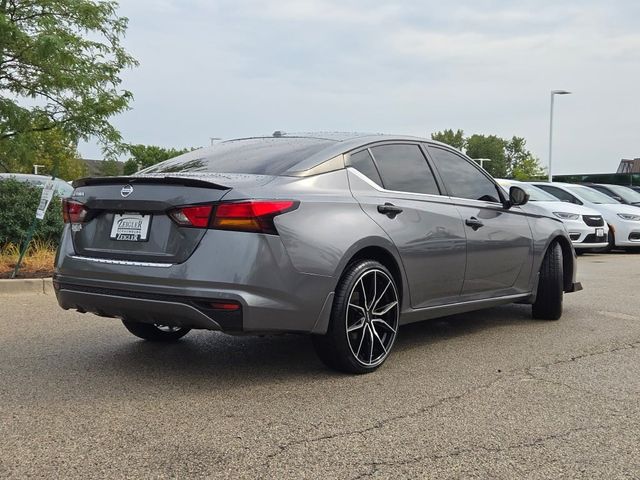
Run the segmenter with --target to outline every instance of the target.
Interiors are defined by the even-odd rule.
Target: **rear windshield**
[[[216,173],[229,173],[271,175],[281,175],[297,164],[325,148],[335,143],[335,141],[315,138],[288,138],[256,138],[226,141],[209,147],[193,151],[165,161],[143,170],[139,173],[211,172]]]

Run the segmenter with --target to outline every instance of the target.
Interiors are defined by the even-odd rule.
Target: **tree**
[[[509,168],[505,152],[506,141],[494,135],[485,136],[485,135],[474,134],[466,140],[466,154],[473,159],[486,158],[492,161],[484,163],[484,168],[493,176],[499,178],[504,178],[508,176]]]
[[[463,130],[458,129],[454,132],[451,128],[443,131],[430,134],[432,139],[449,145],[459,150],[464,150],[466,143]]]
[[[513,136],[509,141],[494,135],[489,136],[476,134],[465,139],[463,130],[454,131],[450,129],[431,134],[432,139],[446,143],[461,150],[465,148],[465,153],[473,159],[485,158],[492,161],[484,163],[484,168],[495,177],[502,178],[513,178],[519,180],[529,180],[544,175],[545,171],[537,159],[526,147],[525,138]]]
[[[96,0],[0,0],[0,143],[13,142],[12,149],[28,152],[40,133],[56,130],[69,144],[95,137],[102,146],[107,156],[113,156],[123,148],[120,132],[108,121],[111,117],[126,110],[132,98],[131,92],[120,89],[122,70],[138,64],[121,46],[121,37],[126,33],[127,19],[116,15],[117,2]]]
[[[100,176],[117,176],[122,174],[122,170],[123,166],[122,163],[112,158],[111,159],[107,159],[102,162],[99,169]]]
[[[16,142],[11,139],[0,143],[0,161],[6,171],[21,173],[33,173],[33,165],[36,164],[44,167],[39,171],[46,175],[55,175],[66,180],[73,180],[87,174],[87,166],[80,158],[75,145],[67,139],[63,132],[57,129],[39,132],[35,132],[28,137],[28,141]]]
[[[545,169],[540,165],[539,161],[530,151],[526,149],[526,142],[524,138],[514,136],[512,139],[506,142],[505,147],[506,156],[509,167],[509,177],[518,180],[530,180],[544,175]]]
[[[131,157],[125,162],[124,169],[124,174],[129,175],[134,173],[140,170],[151,166],[163,161],[190,151],[190,149],[176,149],[172,148],[166,149],[162,147],[151,145],[143,145],[139,144],[128,146]]]

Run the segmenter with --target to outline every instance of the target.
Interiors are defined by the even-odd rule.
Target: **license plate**
[[[111,239],[121,241],[129,241],[134,242],[147,241],[148,237],[151,215],[133,214],[116,214],[115,213],[110,236]]]
[[[599,237],[604,237],[604,228],[596,228],[596,236]]]

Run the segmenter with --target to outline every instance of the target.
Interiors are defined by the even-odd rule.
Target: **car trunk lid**
[[[185,205],[215,204],[236,187],[267,183],[270,179],[263,176],[250,175],[212,174],[186,175],[145,175],[126,177],[87,178],[76,181],[72,201],[81,203],[87,210],[86,222],[71,224],[71,233],[76,254],[80,256],[118,260],[167,263],[181,263],[188,259],[206,233],[205,229],[180,226],[169,216],[169,212]]]

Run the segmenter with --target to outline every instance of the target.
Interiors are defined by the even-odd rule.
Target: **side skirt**
[[[400,325],[408,324],[440,317],[459,314],[506,304],[515,303],[529,303],[528,301],[532,295],[531,293],[512,295],[459,303],[430,307],[422,309],[416,309],[403,312],[400,319]]]

